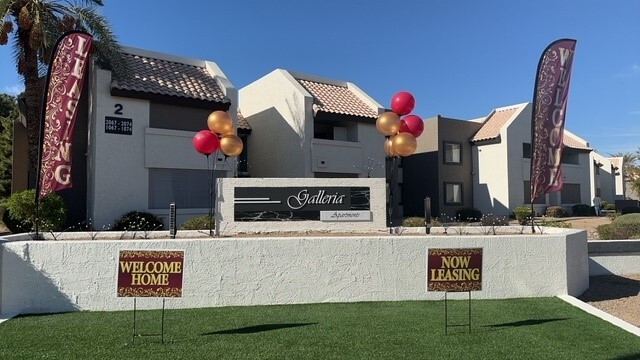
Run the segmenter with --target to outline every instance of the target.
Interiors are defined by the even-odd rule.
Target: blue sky
[[[100,10],[109,21],[119,41],[124,45],[216,62],[238,89],[277,68],[281,68],[355,83],[377,101],[388,107],[393,93],[402,90],[410,91],[416,98],[415,114],[424,118],[438,115],[466,119],[485,116],[494,108],[532,100],[535,72],[540,55],[548,44],[559,38],[573,38],[577,40],[565,128],[589,141],[591,146],[604,155],[620,152],[635,152],[640,144],[640,1],[548,0],[529,1],[507,0],[416,0],[412,1],[348,0],[305,1],[301,0],[261,1],[235,0],[231,1],[185,0],[178,2],[155,0],[107,0]],[[16,93],[21,88],[21,80],[16,74],[9,46],[0,46],[0,92]]]

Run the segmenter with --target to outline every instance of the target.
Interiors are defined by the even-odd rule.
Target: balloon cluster
[[[208,156],[220,149],[225,156],[237,156],[242,152],[243,146],[242,140],[238,136],[234,134],[234,129],[232,120],[227,112],[218,110],[211,113],[207,119],[207,123],[209,130],[202,130],[196,133],[193,138],[193,147],[200,153]]]
[[[376,123],[377,130],[386,137],[384,147],[386,155],[390,157],[412,155],[417,146],[416,138],[420,136],[424,129],[424,124],[422,119],[416,115],[408,115],[413,109],[415,105],[415,99],[411,93],[404,91],[400,91],[393,96],[391,102],[391,111],[384,112],[378,116]]]

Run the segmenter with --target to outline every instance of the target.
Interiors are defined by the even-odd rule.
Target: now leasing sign
[[[428,249],[427,262],[427,291],[434,291],[457,292],[472,291],[478,291],[482,289],[482,248],[432,248]]]
[[[182,297],[182,278],[184,266],[184,251],[178,250],[121,250],[119,254],[117,294],[118,297]]]

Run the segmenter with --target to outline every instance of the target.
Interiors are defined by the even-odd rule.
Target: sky
[[[389,107],[392,96],[399,91],[410,91],[417,101],[413,113],[424,118],[440,115],[460,119],[472,119],[487,116],[494,108],[532,101],[537,64],[546,46],[560,38],[577,39],[564,128],[584,139],[600,154],[635,153],[640,147],[640,0],[535,0],[399,0],[393,1],[371,0],[252,0],[215,1],[211,0],[183,0],[179,2],[160,0],[104,0],[104,6],[98,8],[109,22],[118,40],[122,45],[216,62],[235,87],[239,89],[278,68],[354,83],[383,106]],[[24,87],[15,70],[10,43],[0,47],[0,92],[16,94]]]

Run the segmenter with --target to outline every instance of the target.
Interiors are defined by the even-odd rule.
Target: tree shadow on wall
[[[618,299],[640,295],[640,281],[616,275],[605,275],[603,276],[595,276],[589,278],[589,287],[582,295],[577,298],[584,302],[592,302]]]
[[[16,254],[14,249],[0,247],[2,264],[2,296],[1,309],[3,314],[36,314],[78,311],[78,306],[67,295],[60,291],[59,286],[41,270],[37,269],[30,260],[29,243],[25,242],[22,248],[22,256]]]

